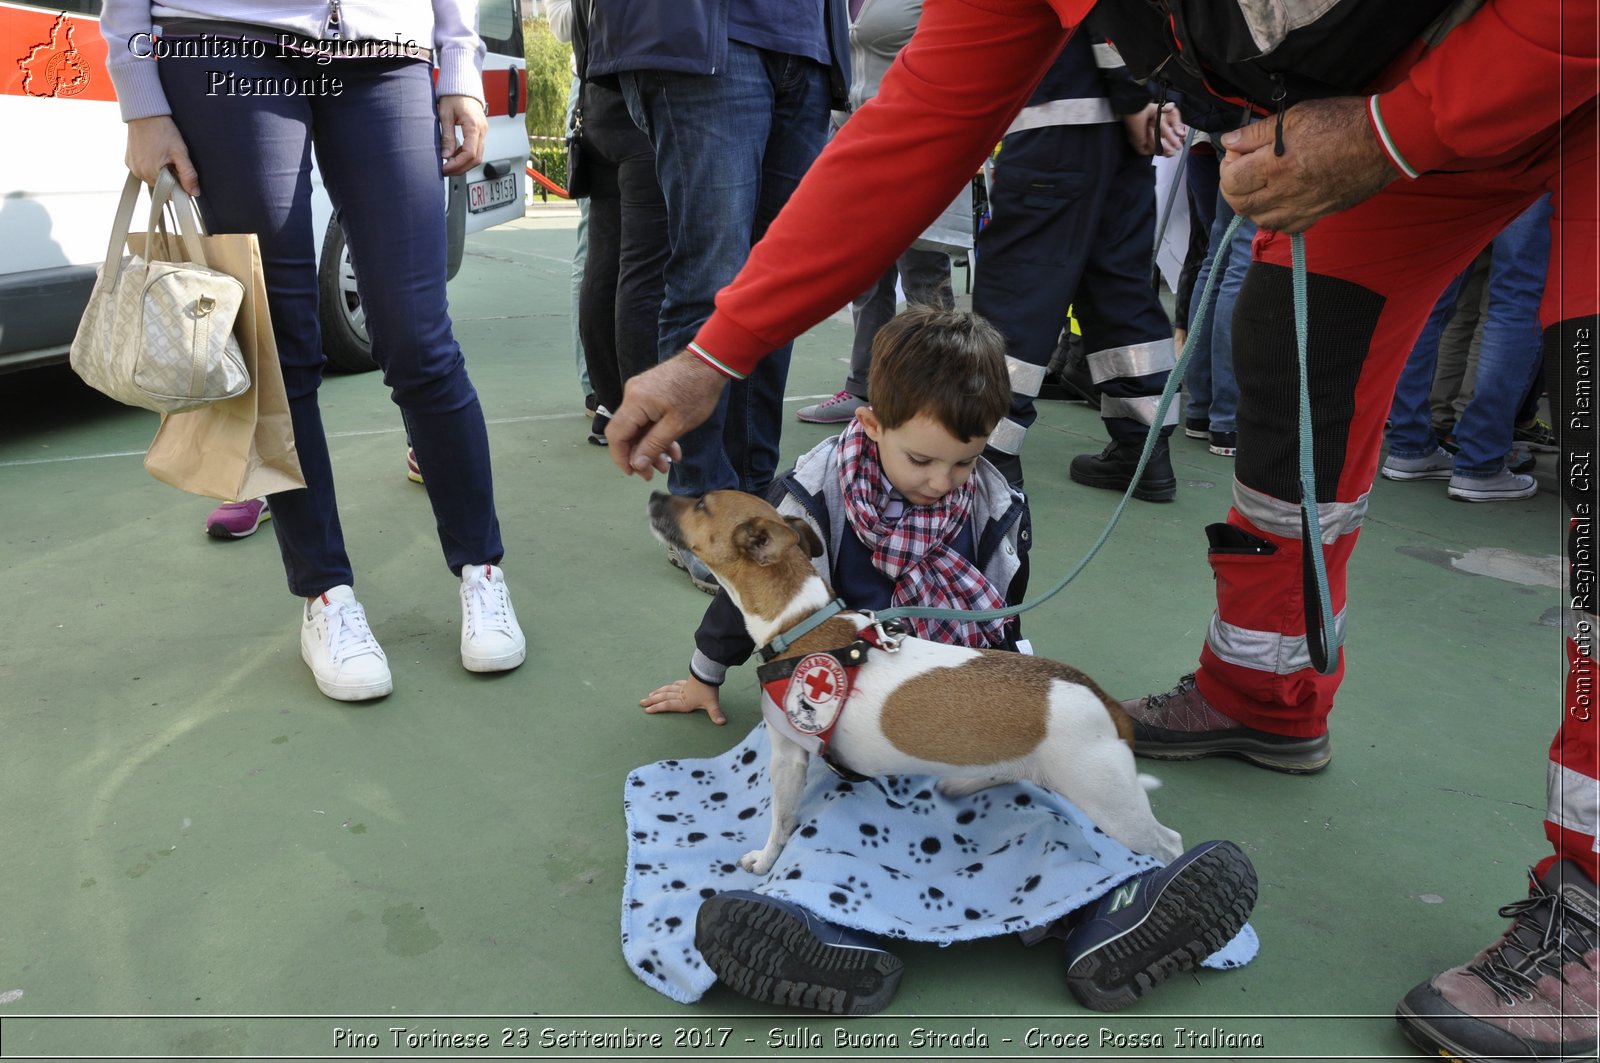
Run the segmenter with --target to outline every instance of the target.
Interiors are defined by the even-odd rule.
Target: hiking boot
[[[424,482],[422,473],[415,454],[414,448],[408,447],[407,452],[407,480],[420,485]]]
[[[1540,452],[1554,452],[1558,449],[1555,434],[1550,424],[1536,417],[1529,422],[1514,427],[1513,442],[1527,444],[1532,450]]]
[[[721,588],[715,577],[704,563],[690,551],[682,550],[675,546],[668,546],[668,560],[674,566],[685,571],[696,588],[708,594],[715,595]]]
[[[266,498],[255,498],[237,502],[227,502],[216,507],[206,518],[205,526],[208,537],[221,539],[242,539],[255,533],[262,523],[270,519],[271,513]]]
[[[821,424],[841,424],[854,419],[856,410],[868,405],[867,401],[846,391],[842,390],[832,397],[815,404],[800,408],[796,415],[798,420],[808,423]]]
[[[1113,440],[1097,455],[1079,455],[1072,459],[1069,470],[1070,479],[1087,486],[1122,491],[1127,491],[1145,442],[1139,439],[1121,441]],[[1171,463],[1167,438],[1157,440],[1143,475],[1133,491],[1133,498],[1151,502],[1166,502],[1174,500],[1176,495],[1176,480]]]
[[[1167,692],[1121,703],[1134,722],[1134,754],[1154,759],[1186,760],[1215,755],[1234,756],[1271,769],[1292,774],[1314,773],[1325,768],[1331,759],[1331,747],[1327,734],[1308,738],[1281,736],[1245,726],[1211,706],[1199,691],[1194,672],[1182,677],[1175,688]]]
[[[1597,1000],[1600,991],[1600,894],[1578,865],[1563,860],[1551,866],[1541,881],[1530,872],[1530,896],[1499,909],[1501,916],[1514,920],[1501,937],[1467,964],[1446,971],[1413,988],[1396,1007],[1396,1017],[1408,1039],[1430,1054],[1465,1060],[1531,1059],[1535,1060],[1596,1059]]]
[[[1384,478],[1397,481],[1408,481],[1428,479],[1450,479],[1453,471],[1453,456],[1441,447],[1436,447],[1432,454],[1414,458],[1399,457],[1391,453],[1385,457],[1380,469],[1381,474]]]
[[[1537,481],[1531,476],[1512,472],[1509,468],[1504,467],[1497,473],[1488,477],[1472,477],[1459,473],[1451,476],[1446,491],[1450,498],[1461,501],[1486,502],[1523,499],[1535,495],[1538,491]]]
[[[462,629],[460,643],[460,655],[464,667],[471,672],[493,672],[510,670],[521,664],[526,656],[526,640],[515,615],[501,568],[494,565],[465,565],[461,574]]]
[[[1231,841],[1209,841],[1191,849],[1165,867],[1154,868],[1124,882],[1073,916],[1065,947],[1069,990],[1083,1006],[1102,1012],[1119,1010],[1131,1004],[1172,975],[1192,969],[1231,940],[1250,917],[1257,895],[1257,876],[1247,856]]]
[[[302,658],[311,669],[319,690],[333,700],[360,701],[382,697],[392,692],[392,679],[385,655],[368,625],[363,609],[349,585],[338,585],[304,604],[300,638]]]
[[[1237,432],[1228,432],[1210,431],[1209,436],[1209,443],[1208,448],[1211,453],[1219,456],[1232,457],[1236,455],[1237,447]]]
[[[787,901],[743,890],[718,893],[701,904],[696,921],[695,946],[720,980],[735,991],[757,1001],[841,1015],[868,1015],[882,1010],[895,997],[904,963],[881,947],[872,936],[832,924]]]
[[[1190,438],[1202,440],[1209,440],[1211,436],[1208,417],[1196,417],[1194,418],[1186,418],[1183,423],[1183,430],[1185,435]]]

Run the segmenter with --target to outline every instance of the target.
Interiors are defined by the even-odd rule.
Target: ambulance
[[[64,360],[106,247],[125,174],[125,130],[104,63],[106,48],[99,31],[100,0],[59,0],[51,4],[0,2],[0,125],[7,142],[0,154],[0,373]],[[481,0],[478,30],[488,49],[483,76],[489,126],[482,165],[442,183],[440,208],[447,216],[450,276],[460,267],[465,235],[522,216],[528,143],[523,114],[527,101],[519,0]],[[313,216],[319,239],[319,278],[324,349],[332,369],[355,372],[374,368],[353,264],[319,176],[313,168]]]

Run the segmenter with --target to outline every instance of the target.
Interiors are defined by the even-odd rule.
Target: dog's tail
[[[1149,774],[1139,773],[1137,777],[1139,783],[1146,792],[1154,791],[1162,787],[1163,783],[1158,777]]]

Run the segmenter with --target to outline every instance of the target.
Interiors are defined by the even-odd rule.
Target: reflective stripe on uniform
[[[1248,629],[1222,621],[1218,614],[1213,613],[1206,643],[1216,657],[1226,662],[1243,668],[1280,675],[1288,675],[1313,667],[1306,636]],[[1341,611],[1335,618],[1335,645],[1343,645],[1347,612]]]
[[[1100,42],[1092,44],[1092,51],[1097,68],[1104,70],[1115,69],[1126,65],[1125,61],[1115,47],[1108,42]]]
[[[1006,131],[1006,135],[1029,129],[1058,126],[1110,123],[1117,120],[1109,100],[1104,98],[1075,98],[1056,100],[1024,108]]]
[[[1026,435],[1026,428],[1009,418],[1003,418],[997,425],[989,437],[987,446],[1004,454],[1019,455]]]
[[[1125,397],[1102,395],[1100,401],[1100,413],[1102,418],[1107,420],[1117,418],[1132,420],[1145,425],[1151,425],[1160,401],[1158,396],[1147,396]],[[1175,401],[1169,405],[1162,425],[1176,425],[1178,420],[1178,405]]]
[[[1100,385],[1111,379],[1140,377],[1171,370],[1175,365],[1174,342],[1169,338],[1120,347],[1104,349],[1088,354],[1086,361],[1094,382]]]
[[[1566,829],[1596,838],[1595,849],[1600,852],[1600,781],[1551,761],[1549,765],[1547,789],[1548,820]]]
[[[1302,534],[1302,517],[1300,503],[1279,499],[1244,485],[1235,479],[1233,483],[1233,503],[1236,510],[1259,529],[1280,538],[1300,539]],[[1331,545],[1344,535],[1360,529],[1366,515],[1370,492],[1351,502],[1318,503],[1318,515],[1323,545]]]
[[[1046,366],[1025,362],[1008,355],[1005,360],[1013,394],[1037,398],[1046,374]]]

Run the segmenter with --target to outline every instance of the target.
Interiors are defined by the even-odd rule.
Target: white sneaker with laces
[[[305,604],[300,635],[301,656],[310,668],[320,691],[333,700],[360,701],[382,697],[392,692],[392,679],[385,654],[369,627],[363,609],[349,585],[338,585]]]
[[[510,670],[521,664],[526,657],[526,641],[515,615],[501,569],[491,565],[467,565],[462,568],[461,594],[462,610],[461,658],[464,668],[474,672],[490,672]]]

